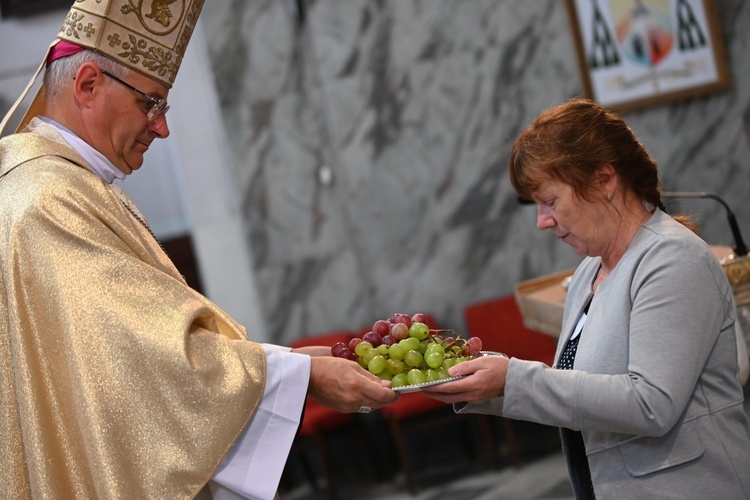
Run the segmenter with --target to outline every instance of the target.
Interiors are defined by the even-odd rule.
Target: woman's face
[[[570,185],[554,180],[549,179],[542,181],[532,196],[537,205],[537,228],[541,230],[551,229],[557,238],[571,246],[577,255],[599,256],[604,255],[611,239],[606,234],[606,226],[603,222],[603,203],[594,201],[587,201],[578,197]]]

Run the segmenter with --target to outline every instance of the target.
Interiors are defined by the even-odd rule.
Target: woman
[[[510,156],[510,179],[519,195],[538,204],[537,228],[550,230],[578,254],[587,256],[576,271],[569,286],[555,369],[538,362],[489,356],[456,365],[449,372],[466,378],[429,388],[425,394],[445,402],[456,403],[459,411],[489,413],[561,427],[561,435],[576,498],[750,498],[750,424],[743,408],[743,391],[739,383],[732,292],[723,270],[707,245],[694,232],[690,218],[667,216],[661,202],[657,166],[626,124],[618,117],[588,100],[576,99],[542,113],[516,140]]]

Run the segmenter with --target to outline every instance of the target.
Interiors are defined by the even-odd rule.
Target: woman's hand
[[[422,394],[446,403],[467,402],[480,403],[503,395],[509,359],[504,356],[486,355],[476,359],[459,363],[449,370],[450,376],[461,376],[465,378],[428,387],[422,389]]]

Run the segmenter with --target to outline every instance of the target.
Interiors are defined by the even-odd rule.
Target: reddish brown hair
[[[570,185],[579,198],[590,200],[592,182],[599,167],[611,164],[625,188],[635,193],[637,197],[655,207],[662,206],[661,199],[662,190],[657,165],[631,130],[620,117],[588,99],[576,98],[563,104],[544,111],[517,138],[511,150],[509,172],[512,185],[521,197],[530,199],[542,180],[551,179]],[[697,227],[688,216],[679,216],[675,218],[695,231]]]

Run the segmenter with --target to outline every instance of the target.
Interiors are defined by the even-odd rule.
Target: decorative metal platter
[[[396,392],[404,393],[415,392],[421,391],[424,388],[441,384],[456,380],[463,378],[463,376],[452,376],[444,379],[416,384],[398,387],[392,389]]]

